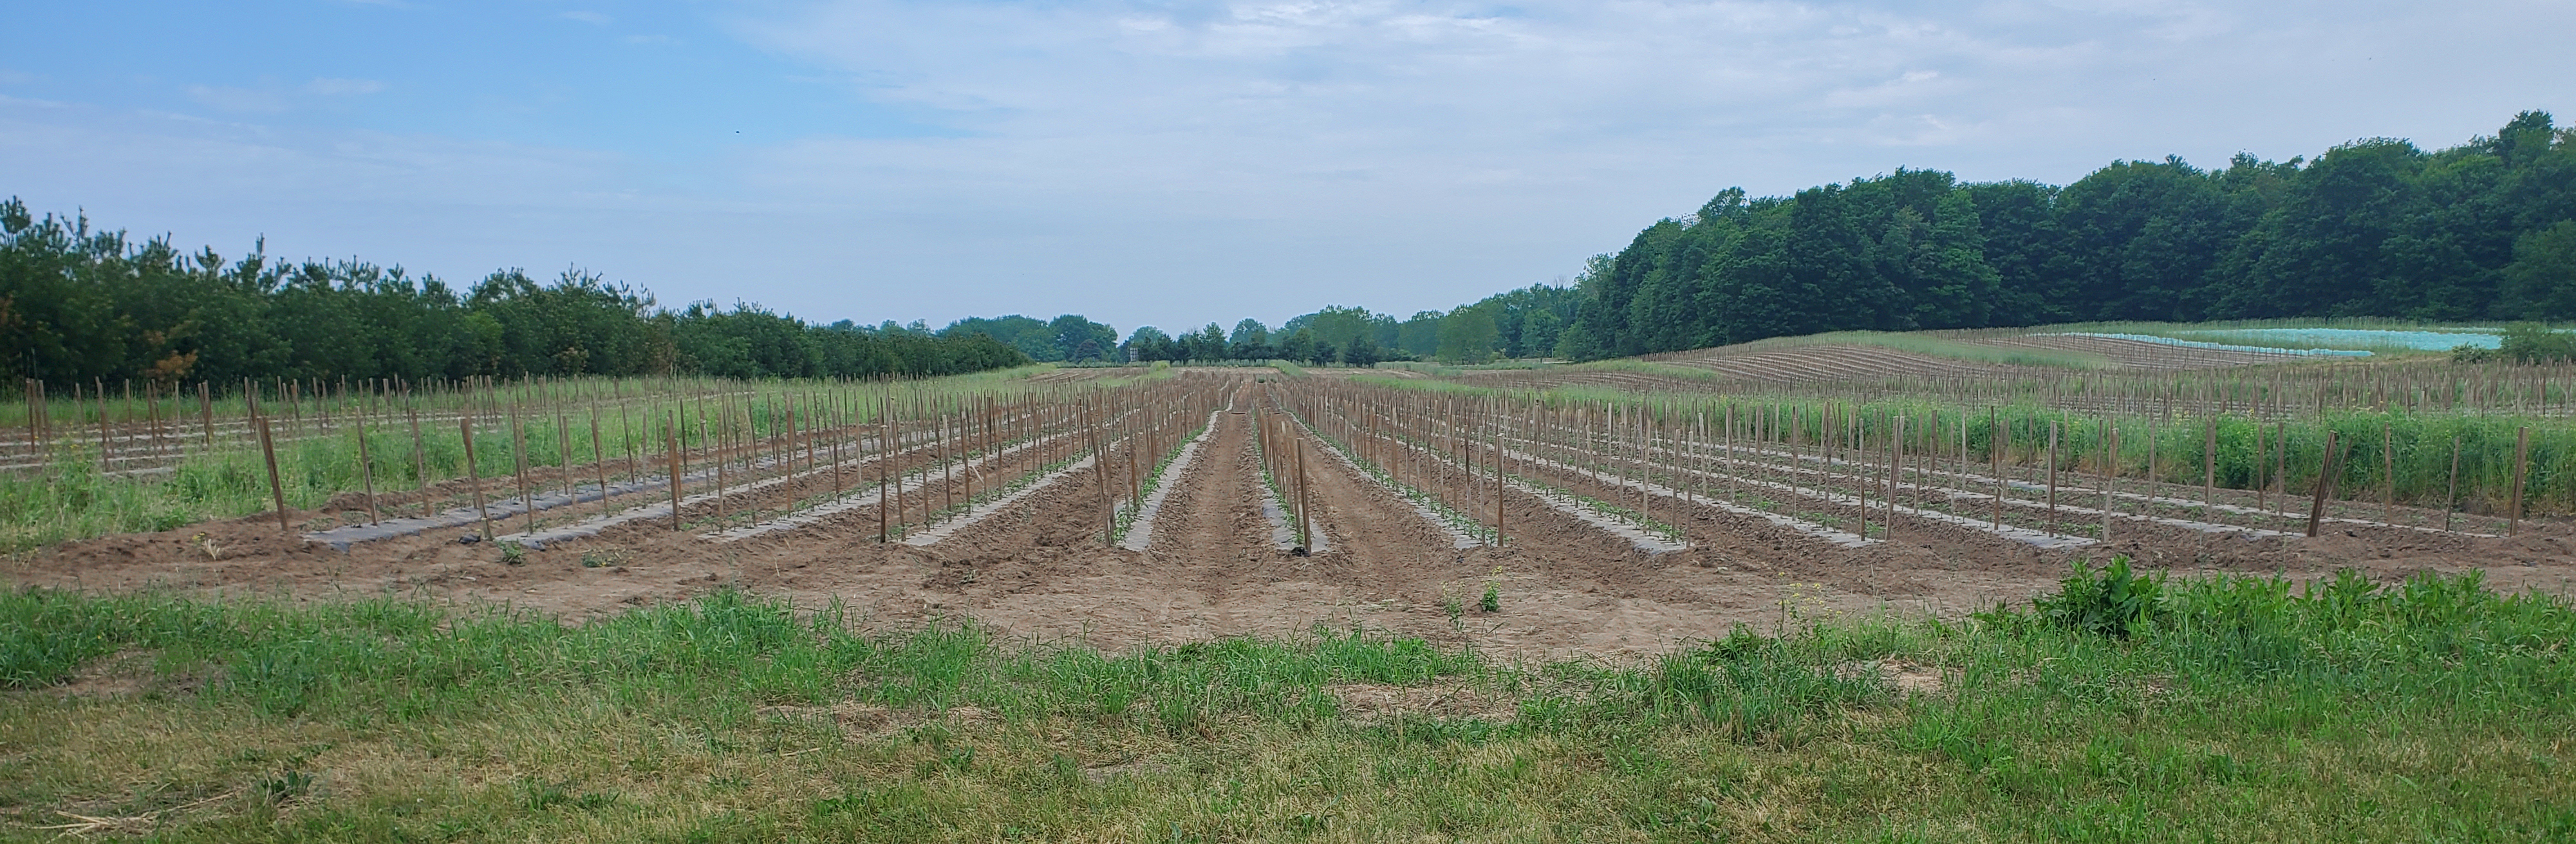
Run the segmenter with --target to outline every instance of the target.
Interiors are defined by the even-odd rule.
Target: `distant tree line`
[[[919,326],[815,325],[755,306],[694,303],[676,311],[658,308],[651,296],[576,269],[542,284],[517,269],[495,272],[461,292],[439,279],[358,261],[274,261],[260,249],[231,261],[208,249],[184,255],[164,237],[136,243],[124,232],[93,229],[85,218],[36,217],[15,197],[0,205],[0,349],[10,375],[51,380],[144,379],[230,383],[245,378],[460,378],[470,376],[701,374],[747,378],[956,374],[1027,363],[1028,355],[982,334],[939,335]]]
[[[1108,361],[1119,354],[1118,333],[1112,326],[1093,322],[1080,315],[1066,314],[1046,322],[1017,314],[996,318],[970,318],[959,320],[940,330],[939,335],[945,337],[978,334],[988,336],[1023,353],[1036,362],[1058,362]]]
[[[1240,320],[1230,331],[1214,323],[1175,337],[1152,325],[1137,329],[1118,349],[1124,359],[1143,361],[1288,360],[1300,363],[1368,366],[1386,360],[1434,360],[1457,363],[1481,363],[1501,358],[1543,357],[1552,353],[1564,328],[1575,318],[1581,294],[1565,286],[1533,285],[1445,311],[1419,311],[1406,320],[1358,307],[1336,305],[1290,319],[1274,330],[1255,319]]]
[[[2382,316],[2437,320],[2576,320],[2576,132],[2557,129],[2546,112],[2524,112],[2494,135],[2429,153],[2404,140],[2376,138],[2339,145],[2312,161],[2270,162],[2240,154],[2221,170],[2201,170],[2177,158],[2113,163],[2063,188],[2026,181],[1963,184],[1946,172],[1914,169],[1758,199],[1730,187],[1687,217],[1655,222],[1616,255],[1595,256],[1578,278],[1576,311],[1552,349],[1563,357],[1587,359],[1686,349],[1835,330],[1910,330],[2136,320],[2168,321],[2325,316]]]

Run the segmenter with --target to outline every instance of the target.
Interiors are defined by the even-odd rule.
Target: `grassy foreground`
[[[1236,640],[1111,655],[1071,646],[999,642],[969,624],[888,634],[852,632],[842,619],[731,592],[574,627],[520,612],[461,612],[402,598],[309,605],[19,591],[0,598],[0,839],[143,835],[166,840],[1675,841],[2551,841],[2576,837],[2576,611],[2554,597],[2494,595],[2473,578],[2425,577],[2379,588],[2351,576],[2302,589],[2271,580],[2152,581],[2115,568],[2072,576],[2062,594],[1960,623],[1879,620],[1808,625],[1774,636],[1739,634],[1638,666],[1516,665],[1368,633],[1323,630],[1291,641]]]

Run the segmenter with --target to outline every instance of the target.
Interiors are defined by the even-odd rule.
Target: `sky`
[[[96,0],[17,5],[0,28],[0,197],[235,256],[263,239],[272,257],[360,258],[466,284],[508,266],[546,277],[576,266],[652,291],[663,305],[755,303],[821,323],[1080,313],[1121,329],[1281,320],[1334,303],[1409,316],[1535,283],[1566,283],[1590,254],[1614,252],[1654,219],[1685,214],[1730,185],[1764,196],[1911,167],[2064,184],[2114,160],[2179,157],[2211,167],[2240,152],[2284,160],[2364,137],[2401,137],[2435,149],[2493,132],[2521,109],[2545,109],[2576,123],[2576,88],[2562,36],[2576,29],[2576,4],[2562,0],[2155,2],[1225,2],[794,0],[641,3],[540,0],[246,0],[224,3]]]

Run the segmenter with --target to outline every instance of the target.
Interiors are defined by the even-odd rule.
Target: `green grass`
[[[1058,367],[1039,364],[1005,370],[894,383],[847,384],[825,381],[733,381],[721,379],[627,379],[614,387],[628,408],[621,414],[608,379],[574,379],[504,386],[528,396],[521,435],[486,418],[474,426],[476,465],[492,498],[513,497],[522,443],[530,470],[591,466],[595,454],[606,458],[610,475],[623,478],[630,452],[645,472],[661,472],[669,414],[684,413],[678,440],[684,448],[703,448],[710,439],[697,414],[721,415],[701,399],[710,394],[734,395],[737,437],[767,439],[788,427],[785,406],[794,401],[798,430],[811,432],[818,421],[814,400],[822,396],[838,419],[864,425],[880,416],[889,397],[907,415],[917,408],[948,409],[973,398],[1056,389],[1095,390],[1174,377],[1168,366],[1138,367],[1134,375],[1063,388],[1034,384],[1029,377]],[[273,511],[274,504],[263,457],[253,440],[219,439],[211,450],[188,438],[184,454],[167,475],[111,475],[100,472],[94,416],[76,417],[64,401],[43,469],[0,475],[0,554],[20,553],[50,544],[114,533],[166,530],[192,523]],[[317,404],[307,401],[303,424],[289,423],[280,404],[271,403],[281,486],[288,507],[307,511],[362,488],[359,435],[350,421],[356,402],[333,399],[337,428],[323,434]],[[376,491],[400,493],[467,477],[463,436],[451,415],[464,405],[456,394],[422,401],[419,439],[398,407],[370,423],[365,437]],[[121,424],[146,418],[139,400],[126,407],[111,402],[110,416]],[[241,402],[234,398],[232,411],[218,411],[218,424],[239,423]],[[177,432],[193,435],[197,421],[187,416]],[[593,441],[590,413],[599,409],[599,436]],[[558,406],[567,424],[556,424]]]
[[[0,599],[0,839],[51,840],[74,813],[173,841],[617,840],[2022,841],[2550,841],[2576,835],[2576,715],[2575,612],[2558,598],[2490,593],[2472,575],[2375,586],[2350,575],[2306,587],[2265,579],[2165,580],[2081,571],[2059,596],[1961,621],[1793,618],[1777,636],[1744,631],[1635,665],[1518,664],[1355,630],[1105,653],[1076,645],[1004,642],[970,623],[861,634],[840,615],[727,592],[575,626],[521,612],[460,611],[402,598],[302,604],[21,591]],[[1372,711],[1344,702],[1407,688],[1421,705]],[[1940,677],[1938,688],[1902,691],[1888,677]],[[126,680],[131,694],[91,696],[103,678]]]

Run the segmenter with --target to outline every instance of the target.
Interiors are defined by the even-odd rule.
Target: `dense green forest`
[[[1341,363],[1363,366],[1386,360],[1436,360],[1479,363],[1499,357],[1531,357],[1551,355],[1561,332],[1576,316],[1580,293],[1571,287],[1536,285],[1499,294],[1447,311],[1419,311],[1406,320],[1360,307],[1334,306],[1292,318],[1275,330],[1253,319],[1240,320],[1230,331],[1215,323],[1175,336],[1153,326],[1138,328],[1116,352],[1133,360],[1290,360],[1309,364]]]
[[[234,261],[209,250],[184,255],[162,237],[136,243],[123,231],[94,230],[85,218],[35,217],[21,200],[0,202],[0,348],[7,349],[8,375],[60,381],[139,379],[233,383],[244,378],[437,378],[690,373],[749,378],[955,374],[1026,363],[1029,356],[980,334],[937,335],[919,326],[814,325],[751,305],[692,304],[676,311],[658,308],[651,296],[574,269],[545,284],[516,269],[495,272],[462,292],[437,279],[359,261],[275,261],[258,249]]]
[[[2375,138],[2340,145],[2311,160],[2263,161],[2241,153],[2223,169],[2203,170],[2180,160],[2116,162],[2063,187],[2025,181],[1962,183],[1946,172],[1913,169],[1761,199],[1728,188],[1686,218],[1656,221],[1615,256],[1596,256],[1578,279],[1579,310],[1553,348],[1561,356],[1584,359],[1686,349],[1826,331],[1967,328],[2091,321],[2383,316],[2436,320],[2576,319],[2576,131],[2556,129],[2549,114],[2525,111],[2492,136],[2430,153],[2402,140]]]

